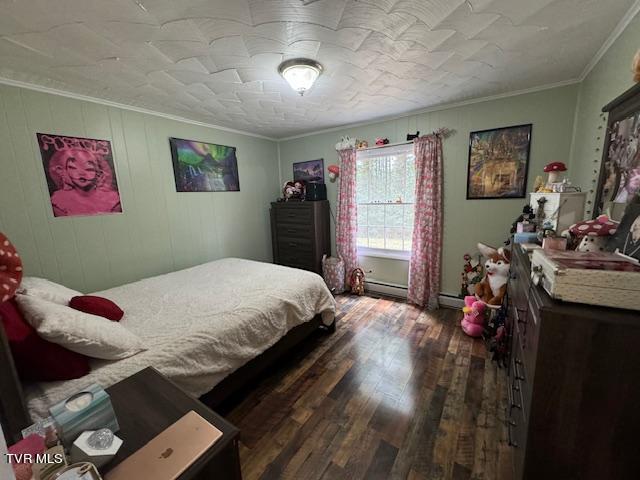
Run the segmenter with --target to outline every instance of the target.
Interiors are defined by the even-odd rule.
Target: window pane
[[[414,224],[414,207],[415,206],[411,205],[409,206],[405,206],[404,211],[404,226],[412,229]]]
[[[385,228],[386,237],[386,241],[385,248],[391,250],[403,250],[403,232],[402,228]]]
[[[368,205],[368,226],[384,226],[385,220],[385,214],[384,210],[385,206],[383,205]]]
[[[368,231],[369,233],[369,247],[374,248],[385,248],[384,235],[384,227],[369,227]]]
[[[366,205],[359,205],[357,211],[358,226],[367,226],[368,224],[368,206]]]
[[[403,205],[385,205],[385,212],[386,215],[385,220],[385,224],[387,227],[398,226],[402,226],[403,220]]]
[[[368,231],[367,227],[360,227],[358,228],[357,239],[357,246],[367,247],[368,245]]]
[[[412,235],[413,229],[409,229],[405,228],[404,231],[404,250],[410,251],[412,246]]]
[[[405,202],[409,203],[413,203],[415,200],[415,186],[416,182],[415,167],[415,156],[411,155],[407,157],[406,163],[407,167],[406,174],[405,199]]]

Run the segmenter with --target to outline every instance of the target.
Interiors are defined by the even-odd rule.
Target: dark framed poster
[[[471,132],[469,142],[467,186],[467,199],[483,199],[524,198],[526,193],[527,180],[531,140],[532,124],[526,124]]]
[[[37,133],[37,139],[48,187],[54,217],[73,216],[88,216],[109,214],[122,212],[122,208],[114,164],[111,142],[107,140]]]
[[[236,147],[227,146],[177,138],[170,138],[170,143],[176,188],[177,192],[207,192],[240,191],[238,169],[236,153]]]

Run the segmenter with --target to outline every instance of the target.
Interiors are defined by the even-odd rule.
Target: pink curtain
[[[414,148],[416,168],[415,210],[414,227],[412,241],[412,250],[409,268],[408,295],[408,300],[412,303],[432,309],[438,308],[438,298],[440,291],[442,236],[442,140],[440,136],[435,134],[414,139]]]
[[[346,282],[353,269],[357,267],[357,214],[356,191],[356,149],[345,149],[337,151],[340,159],[340,176],[337,203],[336,238],[336,243],[337,255],[342,258],[345,264],[345,270]]]

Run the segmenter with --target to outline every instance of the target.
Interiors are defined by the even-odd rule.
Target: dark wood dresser
[[[508,291],[508,317],[511,339],[507,417],[509,441],[512,446],[516,479],[607,480],[640,479],[640,312],[553,301],[543,289],[530,282],[530,263],[528,255],[515,244]]]
[[[331,251],[330,234],[330,222],[329,203],[326,199],[321,201],[305,201],[273,202],[270,209],[271,217],[272,243],[274,263],[307,270],[322,274],[322,258],[324,254],[329,255]]]

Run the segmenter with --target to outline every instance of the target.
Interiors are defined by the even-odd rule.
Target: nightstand
[[[153,438],[192,409],[221,431],[223,435],[215,444],[180,476],[178,480],[207,479],[242,480],[238,448],[239,430],[234,426],[200,402],[186,393],[152,367],[148,367],[106,389],[110,396],[120,427],[117,435],[125,441],[115,458],[100,470],[104,474],[142,447]]]

